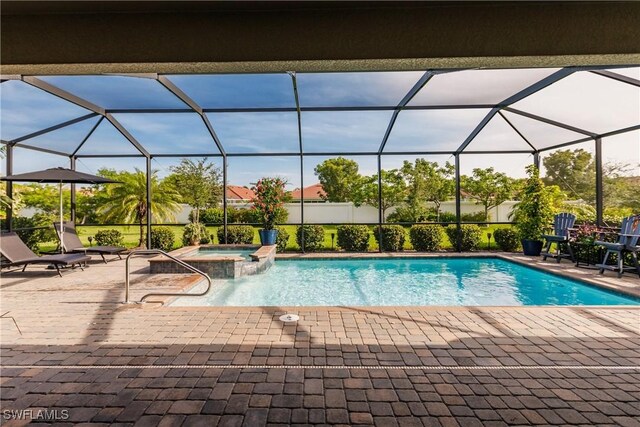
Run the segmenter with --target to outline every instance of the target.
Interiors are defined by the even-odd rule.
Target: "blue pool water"
[[[241,306],[411,306],[509,306],[532,305],[639,305],[640,300],[603,290],[504,260],[491,258],[454,258],[422,259],[399,258],[395,259],[367,259],[279,260],[267,273],[217,283],[207,297],[195,298],[178,298],[174,305]]]
[[[215,249],[199,248],[197,252],[192,254],[201,257],[242,257],[246,259],[250,259],[250,255],[255,252],[255,249],[246,250],[230,249]]]

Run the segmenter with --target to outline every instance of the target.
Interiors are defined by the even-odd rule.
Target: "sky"
[[[517,109],[598,133],[640,124],[640,88],[588,72],[577,72],[511,106]],[[298,73],[296,77],[299,100],[301,107],[395,107],[421,77],[423,72],[370,72],[366,73]],[[374,152],[378,150],[392,115],[391,111],[303,111],[301,115],[302,142],[306,155],[304,159],[304,186],[318,182],[312,169],[327,157],[312,154],[335,151]],[[484,108],[405,110],[399,113],[385,147],[386,152],[407,151],[406,155],[383,156],[382,168],[398,168],[404,160],[415,160],[415,151],[449,151],[457,148],[490,110]],[[202,107],[212,109],[255,108],[296,108],[292,76],[280,74],[205,75],[176,75],[167,77]],[[408,106],[423,106],[468,104],[479,105],[496,103],[556,71],[552,69],[529,70],[471,70],[451,72],[433,77],[410,102]],[[299,149],[297,113],[291,111],[271,112],[213,112],[205,113],[227,153],[297,153]],[[188,107],[153,79],[127,76],[42,76],[43,80],[108,109],[184,109]],[[152,154],[172,154],[184,152],[218,154],[217,150],[202,119],[193,112],[155,114],[113,112],[114,117]],[[84,115],[90,112],[19,81],[7,81],[0,86],[0,133],[3,140],[11,140]],[[582,134],[504,111],[504,117],[496,115],[469,145],[468,150],[529,150],[529,146],[512,125],[537,149],[581,138]],[[275,157],[229,157],[229,183],[248,186],[262,176],[281,176],[288,179],[290,188],[300,187],[300,159],[296,156]],[[30,139],[28,143],[39,147],[71,153],[100,119],[92,117],[67,127]],[[531,154],[462,155],[461,161],[462,174],[469,174],[474,167],[491,167],[515,177],[524,177],[524,167],[532,162]],[[103,120],[77,154],[137,154],[136,150],[108,121]],[[604,139],[603,151],[605,160],[635,165],[634,173],[640,174],[640,131]],[[14,173],[56,166],[69,166],[68,158],[22,149],[15,149]],[[78,161],[78,169],[94,173],[101,167],[131,170],[145,167],[143,159],[83,159]],[[377,171],[376,156],[350,156],[359,163],[361,174],[371,175]],[[163,177],[179,159],[155,158],[152,164]],[[640,67],[613,71],[640,80]],[[433,161],[454,161],[451,155],[421,156]],[[592,152],[593,142],[579,145]]]

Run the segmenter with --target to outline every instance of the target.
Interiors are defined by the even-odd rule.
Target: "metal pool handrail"
[[[125,262],[125,304],[130,304],[129,298],[130,282],[130,258],[134,255],[143,255],[158,254],[163,255],[190,271],[204,277],[207,281],[207,287],[203,292],[190,294],[181,293],[150,293],[143,296],[138,303],[144,303],[146,298],[153,296],[159,296],[163,297],[170,296],[204,296],[208,294],[211,288],[212,282],[211,278],[206,273],[163,251],[158,249],[138,249],[130,252],[127,256]]]

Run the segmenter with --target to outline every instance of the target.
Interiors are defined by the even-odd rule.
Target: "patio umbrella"
[[[59,208],[60,222],[60,227],[61,241],[64,241],[63,209],[62,186],[67,183],[76,184],[93,184],[116,183],[119,182],[106,178],[80,172],[66,168],[58,167],[48,169],[20,174],[11,175],[0,178],[2,181],[21,182],[52,183],[58,183],[59,187],[60,209]],[[62,243],[61,250],[64,251]]]

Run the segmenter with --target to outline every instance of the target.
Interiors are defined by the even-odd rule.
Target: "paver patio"
[[[6,314],[1,320],[2,370],[1,397],[3,410],[32,409],[19,420],[3,411],[3,425],[23,424],[40,409],[67,411],[69,418],[59,422],[119,423],[145,425],[373,424],[378,425],[515,425],[545,424],[640,425],[640,307],[195,307],[122,305],[124,261],[115,261],[106,265],[94,262],[87,271],[70,273],[61,279],[36,266],[26,274],[2,273],[0,309]],[[146,260],[134,260],[133,300],[152,290],[181,290],[195,283],[191,276],[172,275],[149,278],[145,273]],[[599,280],[593,271],[581,270],[583,274],[635,294],[640,282],[631,276],[620,281],[611,275]],[[284,312],[297,312],[302,320],[286,325],[277,319]],[[567,263],[544,263],[548,268],[565,271],[575,269]]]

